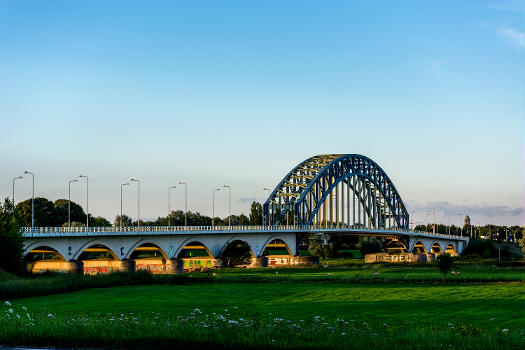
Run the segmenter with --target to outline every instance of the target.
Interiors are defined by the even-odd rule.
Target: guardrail
[[[86,236],[125,235],[137,235],[141,233],[149,233],[182,234],[188,232],[199,232],[212,234],[222,232],[232,232],[275,231],[279,232],[288,231],[318,233],[326,232],[349,231],[359,232],[363,231],[367,231],[379,233],[391,233],[389,234],[403,233],[446,238],[451,239],[469,239],[466,237],[396,228],[368,228],[357,225],[329,225],[325,226],[309,225],[285,225],[281,226],[265,225],[244,225],[242,226],[147,226],[105,227],[37,227],[33,228],[29,227],[25,227],[22,232],[24,237],[35,237]]]

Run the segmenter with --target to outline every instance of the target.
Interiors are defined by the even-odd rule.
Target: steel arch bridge
[[[314,156],[302,162],[289,172],[277,186],[263,205],[263,220],[265,225],[304,225],[323,228],[342,227],[355,227],[385,229],[409,229],[409,215],[399,193],[390,179],[380,166],[368,157],[357,154],[327,154]]]

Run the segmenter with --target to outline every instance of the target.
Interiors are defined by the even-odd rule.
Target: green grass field
[[[0,322],[0,344],[75,346],[171,347],[248,348],[274,347],[279,348],[339,348],[358,349],[372,345],[378,349],[389,349],[394,344],[401,344],[406,349],[519,349],[524,345],[525,319],[525,297],[522,283],[493,283],[470,285],[425,284],[421,285],[377,285],[332,283],[328,282],[306,283],[223,283],[176,285],[146,285],[90,289],[77,292],[14,300],[10,306],[5,305]],[[9,308],[15,309],[10,315]]]
[[[49,275],[33,278],[7,278],[0,282],[0,293],[13,296],[8,304],[0,303],[0,344],[11,345],[78,347],[163,348],[203,348],[350,349],[390,349],[394,347],[410,349],[521,349],[525,347],[525,295],[523,263],[498,264],[490,261],[483,263],[457,262],[444,283],[436,265],[397,265],[331,264],[327,267],[309,268],[223,269],[203,273],[193,272],[180,276],[154,276],[144,273],[101,275],[97,276]],[[20,299],[21,293],[40,296]]]

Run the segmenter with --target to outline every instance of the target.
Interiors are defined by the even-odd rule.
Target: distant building
[[[470,226],[471,224],[470,218],[467,214],[464,219],[464,226]]]

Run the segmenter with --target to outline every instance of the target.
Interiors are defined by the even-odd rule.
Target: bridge
[[[382,242],[385,250],[397,254],[377,254],[366,258],[371,261],[427,261],[444,252],[459,255],[468,243],[468,238],[413,231],[409,230],[409,216],[399,193],[384,171],[373,161],[365,156],[353,154],[331,154],[312,157],[302,162],[289,172],[271,193],[263,206],[263,226],[217,226],[88,227],[41,227],[24,229],[24,255],[31,271],[54,270],[76,271],[90,273],[124,270],[146,269],[155,273],[180,273],[185,269],[217,267],[223,265],[224,253],[229,245],[246,244],[249,248],[251,259],[250,267],[309,264],[318,263],[318,258],[305,254],[308,240],[313,238],[325,241],[334,235],[351,235],[377,238]]]

